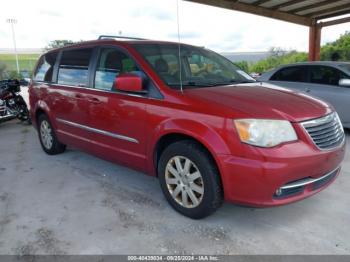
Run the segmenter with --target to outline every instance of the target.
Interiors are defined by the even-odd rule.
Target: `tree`
[[[309,55],[305,52],[299,52],[295,50],[289,51],[284,50],[281,48],[274,47],[270,49],[270,56],[253,64],[249,64],[249,68],[248,72],[253,72],[262,73],[284,64],[288,64],[307,61]],[[350,61],[350,32],[345,32],[345,34],[341,35],[340,38],[333,42],[328,43],[321,48],[321,61]]]
[[[348,31],[344,33],[346,34],[341,35],[340,38],[333,42],[328,43],[321,48],[321,60],[340,61],[350,61],[350,32]]]
[[[270,49],[270,56],[264,59],[259,61],[256,63],[249,66],[249,70],[247,71],[251,72],[262,73],[284,64],[288,64],[293,63],[307,61],[307,53],[303,52],[298,52],[294,50],[290,51],[287,51],[280,48],[275,48],[275,47]]]
[[[47,51],[52,49],[64,47],[65,46],[74,44],[75,42],[71,40],[52,40],[54,41],[50,41],[48,45],[45,47],[45,51],[46,49]]]
[[[21,79],[23,78],[22,74],[17,72],[16,70],[13,70],[8,72],[10,74],[8,74],[10,79]]]
[[[279,47],[273,47],[271,48],[270,48],[269,52],[271,55],[272,56],[276,57],[280,57],[288,53],[289,52]]]
[[[235,66],[236,65],[241,69],[246,72],[250,71],[249,70],[249,65],[247,61],[237,61],[239,62],[235,62]]]

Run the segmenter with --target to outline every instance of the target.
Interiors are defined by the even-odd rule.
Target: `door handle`
[[[308,93],[311,91],[310,88],[306,88],[305,91]]]
[[[76,94],[75,97],[77,99],[84,99],[84,96],[80,95],[81,94]]]
[[[100,100],[94,97],[90,97],[92,98],[89,98],[89,101],[92,103],[96,104],[100,104],[102,102]]]

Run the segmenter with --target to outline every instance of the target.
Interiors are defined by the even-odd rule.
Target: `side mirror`
[[[350,87],[350,79],[340,79],[339,82],[339,86]]]
[[[117,90],[129,92],[144,92],[143,89],[143,78],[135,74],[129,73],[124,73],[126,74],[121,74],[116,77],[114,84],[114,86]]]

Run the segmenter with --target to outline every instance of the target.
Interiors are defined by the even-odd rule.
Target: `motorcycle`
[[[26,103],[23,98],[20,94],[21,89],[20,88],[20,84],[18,80],[2,80],[0,83],[0,122],[2,122],[16,118],[22,121],[27,121],[30,123],[29,111]]]

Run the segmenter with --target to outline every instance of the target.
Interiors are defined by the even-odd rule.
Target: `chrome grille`
[[[331,149],[338,146],[344,142],[345,136],[343,128],[337,113],[333,113],[324,117],[308,121],[303,122],[301,123],[312,139],[314,143],[319,149],[324,150]]]

